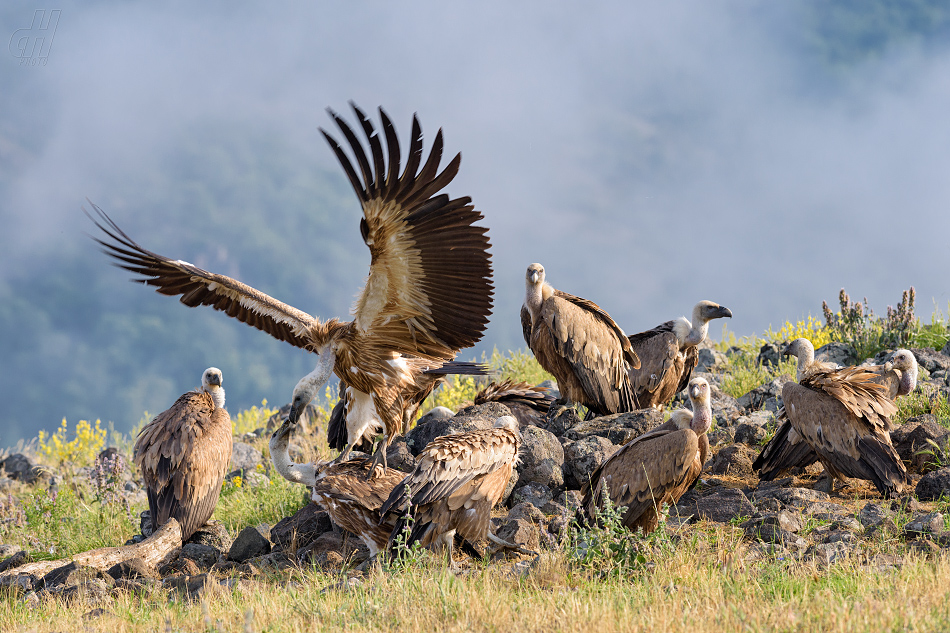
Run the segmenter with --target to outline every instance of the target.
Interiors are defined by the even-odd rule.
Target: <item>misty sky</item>
[[[85,236],[89,224],[79,210],[87,197],[107,208],[135,209],[134,195],[116,202],[112,183],[126,173],[160,171],[183,131],[221,121],[274,136],[319,167],[344,176],[316,128],[327,125],[326,106],[347,114],[349,99],[370,111],[383,104],[405,139],[413,111],[419,116],[428,142],[442,126],[448,154],[463,153],[461,171],[448,193],[471,196],[491,230],[497,305],[485,346],[522,347],[518,318],[526,265],[541,261],[553,286],[599,302],[630,333],[687,313],[699,299],[710,299],[732,308],[731,330],[742,336],[820,311],[823,298],[834,305],[841,286],[882,313],[910,284],[917,288],[918,314],[928,319],[935,305],[947,312],[950,203],[950,45],[914,36],[881,45],[862,58],[831,63],[814,44],[814,25],[801,4],[772,2],[434,3],[301,3],[262,7],[241,4],[65,3],[45,67],[21,67],[9,48],[1,54],[0,132],[31,150],[0,146],[5,173],[0,176],[0,281],[25,274],[49,253],[67,251],[107,266]],[[32,21],[34,9],[57,7],[14,2],[0,11],[3,41]],[[132,233],[141,243],[170,256],[186,258],[167,237]],[[354,295],[366,269],[339,281]],[[352,201],[353,248],[360,248],[356,197]],[[289,265],[307,266],[307,252],[288,252]],[[241,273],[251,282],[254,262],[239,259]],[[114,219],[135,228],[130,212]],[[345,317],[349,300],[332,315]]]

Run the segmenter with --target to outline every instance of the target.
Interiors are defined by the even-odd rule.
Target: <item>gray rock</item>
[[[726,447],[717,452],[709,462],[707,469],[709,473],[716,475],[728,475],[736,477],[746,476],[752,474],[752,463],[756,456],[756,451],[744,444],[736,444]]]
[[[24,551],[15,546],[5,546],[3,547],[16,548],[12,553],[0,562],[0,573],[2,573],[20,566],[32,560],[30,556]]]
[[[476,430],[493,428],[494,421],[499,417],[510,415],[510,410],[503,404],[496,402],[489,402],[463,409],[453,418],[438,418],[419,423],[407,434],[405,438],[408,449],[415,458],[435,437]]]
[[[778,365],[781,357],[782,345],[775,343],[766,343],[761,347],[756,359],[756,364],[766,367]]]
[[[597,435],[593,435],[564,446],[565,466],[565,485],[572,489],[579,489],[588,482],[590,474],[608,458],[620,449],[606,438]]]
[[[233,445],[230,466],[230,471],[239,470],[250,471],[255,469],[257,465],[263,463],[263,457],[261,452],[249,444],[242,442],[234,442]]]
[[[746,413],[762,409],[773,412],[777,412],[783,405],[781,396],[782,388],[786,382],[792,380],[791,376],[783,375],[777,377],[771,381],[757,387],[749,392],[738,398],[737,403],[738,408]]]
[[[599,417],[579,423],[563,434],[571,440],[579,440],[591,436],[598,436],[608,438],[614,443],[625,443],[663,423],[663,413],[656,409],[652,408],[638,411],[608,415]]]
[[[517,486],[512,493],[508,501],[509,505],[513,507],[526,502],[538,507],[543,506],[553,498],[552,492],[547,486],[532,482],[523,485]]]
[[[761,425],[745,423],[740,422],[736,427],[734,435],[734,442],[745,444],[752,446],[759,446],[766,439],[767,433],[766,429]]]
[[[314,503],[309,503],[291,517],[284,518],[271,528],[270,538],[276,549],[293,552],[312,543],[323,534],[332,531],[332,524],[327,513]]]
[[[210,569],[218,560],[221,555],[221,551],[211,546],[197,543],[187,543],[181,548],[180,557],[189,559],[195,562],[199,569],[204,570]]]
[[[726,355],[711,348],[703,348],[698,350],[698,357],[697,364],[694,371],[699,372],[710,372],[717,371],[723,368],[727,359]]]
[[[538,524],[544,522],[544,514],[535,506],[528,502],[523,502],[512,507],[507,516],[508,519],[523,519]]]
[[[830,497],[827,493],[805,488],[792,488],[770,487],[763,490],[761,485],[758,490],[753,493],[753,499],[758,500],[768,498],[773,498],[780,502],[783,507],[802,507],[809,503],[824,501],[828,501]]]
[[[931,373],[940,370],[950,370],[950,355],[943,352],[938,352],[932,348],[913,348],[911,350],[914,354],[919,366]],[[947,346],[943,347],[946,351]]]
[[[814,560],[821,566],[827,566],[845,560],[850,557],[855,548],[854,545],[841,541],[817,544],[809,548],[805,553],[805,559]]]
[[[249,470],[237,469],[228,473],[224,479],[228,482],[233,482],[235,478],[240,477],[241,487],[253,489],[269,485],[270,481],[268,477],[255,469]]]
[[[741,524],[744,534],[749,538],[765,542],[786,545],[797,542],[798,538],[795,533],[802,526],[786,517],[781,517],[777,514],[768,514],[750,519]],[[794,530],[786,529],[783,525],[789,525],[795,528]],[[781,513],[786,515],[789,513]]]
[[[858,362],[856,350],[849,344],[841,342],[830,342],[818,348],[815,352],[815,360],[832,363],[842,366],[849,366],[854,365]]]
[[[942,497],[950,498],[950,467],[944,467],[926,474],[921,478],[916,487],[915,493],[918,499],[925,501],[932,501],[938,500]]]
[[[10,479],[24,482],[31,485],[37,481],[40,468],[30,458],[23,454],[19,453],[15,453],[2,460],[2,469]]]
[[[523,519],[515,518],[517,519],[506,519],[499,521],[494,533],[501,539],[529,550],[536,551],[540,548],[540,530],[538,526],[530,521]]]
[[[864,526],[859,520],[852,516],[843,516],[834,521],[831,526],[835,530],[845,530],[854,533],[859,534],[864,532]]]
[[[938,463],[949,461],[945,449],[950,439],[950,431],[939,424],[935,416],[931,414],[923,414],[909,419],[901,426],[891,432],[891,441],[900,458],[907,464],[912,472],[928,472],[937,469]],[[930,443],[935,442],[937,447]]]
[[[135,557],[119,563],[110,568],[106,573],[114,579],[124,578],[126,579],[149,578],[157,579],[159,576],[157,569],[149,565],[141,557]]]
[[[916,517],[905,526],[904,533],[908,538],[913,538],[925,534],[937,534],[944,531],[944,516],[939,512],[932,512],[927,514]]]
[[[0,591],[11,593],[15,598],[34,590],[34,586],[37,580],[36,577],[30,574],[13,574],[0,577]]]
[[[860,523],[866,528],[874,527],[880,524],[884,521],[889,518],[889,514],[877,504],[869,502],[859,511],[857,518]]]
[[[267,537],[259,527],[250,526],[243,529],[235,540],[227,554],[227,559],[239,562],[244,562],[252,558],[265,555],[271,553],[271,544]]]
[[[110,585],[114,582],[112,577],[93,567],[79,565],[73,562],[71,562],[51,571],[41,578],[37,584],[39,587],[48,589],[59,587],[67,587],[91,580],[102,579]]]
[[[528,426],[521,429],[521,448],[519,452],[520,461],[517,467],[519,485],[532,482],[547,486],[554,492],[564,486],[563,470],[564,458],[564,451],[556,436],[547,430],[532,426]]]
[[[822,543],[829,543],[842,542],[848,544],[853,544],[858,541],[858,537],[851,531],[838,529],[832,529],[822,538]]]
[[[548,429],[557,436],[562,436],[569,430],[582,423],[582,421],[573,407],[569,407],[563,411],[549,422]]]
[[[218,521],[214,520],[204,525],[191,536],[186,542],[209,546],[221,551],[226,551],[230,546],[231,542],[231,538],[224,525]]]
[[[405,439],[400,437],[393,440],[390,446],[387,450],[387,463],[388,467],[407,473],[411,472],[415,466],[415,460],[407,445]]]
[[[726,523],[739,518],[747,518],[755,515],[755,509],[742,491],[734,488],[725,488],[701,498],[696,501],[695,509],[690,512],[699,518],[715,522]]]
[[[65,586],[58,594],[68,605],[77,602],[87,605],[100,604],[104,602],[109,601],[111,597],[110,591],[115,582],[108,576],[104,576],[109,579],[107,581],[101,578],[97,578],[83,581],[73,585]]]
[[[455,416],[455,412],[448,408],[443,406],[438,406],[430,410],[418,420],[417,424],[424,424],[434,420],[440,420],[449,419]]]
[[[579,490],[566,490],[555,499],[558,504],[562,505],[568,509],[568,511],[572,512],[580,508],[583,497]]]

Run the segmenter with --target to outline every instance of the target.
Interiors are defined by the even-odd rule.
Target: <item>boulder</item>
[[[610,439],[612,443],[621,445],[663,423],[663,413],[654,408],[641,410],[598,417],[580,423],[564,433],[565,437],[576,441],[591,436],[598,436]]]
[[[828,501],[830,498],[828,494],[820,491],[802,488],[787,488],[776,486],[771,486],[765,487],[760,485],[758,490],[753,493],[753,499],[757,501],[761,499],[774,498],[782,504],[782,507],[795,507],[800,508],[809,503],[824,501]]]
[[[759,386],[740,397],[737,401],[737,405],[740,410],[747,413],[763,409],[768,411],[777,412],[783,405],[781,396],[782,388],[786,382],[792,380],[791,376],[783,375],[777,377],[769,382]]]
[[[854,347],[848,343],[840,342],[829,342],[815,350],[815,360],[824,362],[833,363],[842,366],[851,366],[857,363],[857,353]]]
[[[917,360],[919,366],[931,373],[941,370],[945,371],[950,369],[950,355],[944,352],[939,352],[931,348],[913,348],[911,350]]]
[[[222,553],[218,549],[211,546],[197,543],[186,543],[182,548],[179,555],[183,558],[187,558],[193,560],[200,570],[208,570],[217,562]]]
[[[517,466],[518,476],[518,486],[532,482],[546,486],[554,492],[563,487],[564,483],[563,471],[564,459],[564,451],[556,436],[546,430],[532,426],[526,426],[521,429],[521,448],[519,452],[520,461]]]
[[[857,516],[857,520],[866,528],[876,527],[886,520],[890,518],[888,512],[875,503],[869,502],[860,510]]]
[[[925,473],[936,469],[939,463],[947,461],[948,457],[945,450],[950,436],[950,432],[937,422],[936,416],[930,414],[924,414],[910,418],[901,426],[891,432],[891,441],[900,458],[906,463],[910,471]],[[936,443],[936,447],[931,442]]]
[[[250,471],[255,469],[257,465],[263,463],[263,457],[261,452],[249,444],[242,442],[234,442],[233,445],[230,466],[230,471]]]
[[[905,537],[910,538],[914,538],[926,534],[938,534],[944,531],[944,516],[939,512],[932,512],[927,514],[918,516],[909,522],[904,528]]]
[[[513,519],[501,519],[493,532],[501,539],[528,550],[537,551],[540,546],[540,530],[539,526],[532,522],[525,519],[517,518]]]
[[[691,514],[701,519],[723,523],[727,523],[735,519],[752,517],[756,512],[749,500],[741,490],[732,488],[724,488],[714,493],[696,500],[695,505],[691,508],[678,507],[680,516]]]
[[[935,501],[940,499],[941,497],[950,498],[950,467],[944,467],[928,473],[923,476],[917,484],[915,493],[918,499],[925,501]]]
[[[2,469],[10,479],[30,484],[36,483],[43,469],[22,453],[15,453],[2,460]]]
[[[538,524],[544,522],[544,515],[538,508],[529,502],[523,502],[512,507],[507,516],[507,519],[523,519]]]
[[[582,423],[582,420],[574,407],[568,407],[550,421],[547,428],[558,437],[562,436],[569,430]]]
[[[207,523],[198,530],[188,539],[187,543],[193,543],[210,546],[222,551],[226,551],[230,546],[231,542],[231,538],[224,525],[216,520]]]
[[[758,446],[763,443],[767,436],[767,432],[763,425],[743,422],[739,422],[736,427],[733,438],[734,442],[742,444],[746,444],[752,446]]]
[[[119,563],[115,565],[107,571],[108,575],[117,580],[121,578],[127,579],[150,578],[156,579],[159,578],[158,570],[146,563],[141,557],[135,557]]]
[[[547,486],[532,482],[526,484],[517,486],[513,491],[507,503],[512,507],[526,502],[538,507],[543,506],[553,498],[552,491]]]
[[[41,578],[37,584],[38,586],[46,589],[76,585],[86,581],[95,580],[103,580],[110,586],[114,583],[113,578],[100,570],[93,567],[79,565],[73,561],[51,571]]]
[[[571,489],[579,489],[588,482],[590,474],[594,472],[605,460],[620,449],[608,439],[597,435],[592,435],[564,446],[564,453],[565,485]]]
[[[314,503],[309,503],[292,516],[283,519],[273,526],[270,532],[270,539],[277,549],[287,551],[296,551],[300,548],[314,542],[319,536],[332,530],[333,526],[327,513]]]
[[[726,355],[712,348],[702,348],[698,350],[697,366],[694,369],[695,372],[712,372],[721,370],[725,365],[727,359]]]
[[[764,367],[777,366],[781,358],[782,346],[776,343],[767,342],[761,347],[756,359],[756,364]]]
[[[742,477],[752,474],[752,464],[758,452],[745,444],[733,444],[718,451],[709,461],[707,468],[708,472],[715,475],[727,475],[735,477]]]
[[[258,526],[248,526],[242,530],[234,541],[226,556],[230,560],[238,562],[244,562],[252,558],[265,555],[271,553],[271,544],[263,530]]]
[[[409,449],[405,439],[401,437],[393,440],[387,451],[387,463],[388,467],[407,473],[411,472],[415,466],[415,459]]]

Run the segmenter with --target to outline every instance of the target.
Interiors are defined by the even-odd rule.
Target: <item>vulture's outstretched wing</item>
[[[307,349],[309,341],[306,333],[316,321],[312,316],[279,301],[241,282],[226,276],[209,272],[182,260],[173,260],[145,249],[132,240],[102,209],[90,202],[99,219],[84,209],[86,214],[109,239],[92,236],[106,254],[115,259],[114,265],[141,276],[134,280],[155,287],[157,292],[171,296],[180,295],[179,301],[190,307],[208,305],[294,346]]]
[[[329,111],[357,160],[358,172],[337,141],[325,131],[321,130],[340,162],[361,203],[364,215],[360,222],[361,234],[371,253],[371,265],[366,284],[357,297],[353,310],[357,333],[383,341],[391,350],[448,359],[458,350],[475,344],[482,336],[491,311],[493,288],[487,229],[473,224],[484,217],[472,206],[468,197],[453,199],[439,192],[453,180],[461,163],[459,153],[442,172],[438,172],[443,149],[442,130],[436,134],[430,154],[422,168],[422,131],[414,115],[407,164],[400,176],[400,147],[392,122],[383,110],[379,110],[386,142],[385,155],[379,134],[361,110],[351,103],[370,144],[369,158],[353,130],[336,113]]]

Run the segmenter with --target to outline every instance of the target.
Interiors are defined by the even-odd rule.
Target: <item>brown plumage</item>
[[[629,367],[640,367],[640,362],[623,331],[609,315],[595,303],[555,289],[545,282],[544,267],[536,263],[529,266],[526,273],[526,298],[521,310],[521,319],[525,340],[542,367],[556,378],[562,401],[583,404],[594,414],[601,415],[636,410],[637,404],[628,376]]]
[[[669,402],[676,393],[686,388],[691,378],[691,373],[698,361],[698,346],[706,338],[709,320],[732,316],[731,310],[710,301],[700,301],[693,309],[691,322],[684,317],[666,322],[650,330],[629,336],[629,340],[641,363],[640,367],[629,369],[630,379],[639,407],[660,407]]]
[[[450,560],[456,534],[471,546],[488,536],[491,509],[501,499],[516,463],[520,442],[516,420],[508,415],[495,421],[495,428],[438,437],[430,442],[417,457],[415,469],[396,487],[379,512],[384,519],[397,518],[390,542],[390,548],[406,526],[406,510],[410,510],[413,519],[412,528],[405,542],[408,547],[417,542],[426,547],[447,546]]]
[[[214,510],[232,453],[232,428],[229,414],[224,408],[224,391],[221,385],[221,372],[216,368],[208,368],[202,376],[202,388],[183,394],[172,407],[157,416],[142,429],[137,438],[134,449],[134,460],[140,469],[146,486],[153,532],[172,517],[180,522],[184,541],[208,521]]]
[[[374,555],[386,548],[395,521],[381,523],[379,510],[397,484],[403,479],[405,474],[391,468],[370,478],[373,467],[371,459],[358,459],[341,462],[320,462],[313,464],[294,464],[289,455],[289,439],[296,425],[287,420],[272,435],[269,445],[272,460],[279,473],[291,482],[304,484],[311,487],[311,499],[326,510],[332,522],[359,537]]]
[[[763,479],[772,478],[786,468],[811,463],[816,458],[822,462],[833,486],[833,479],[849,477],[870,480],[885,497],[899,493],[908,482],[906,470],[889,439],[890,417],[896,410],[884,387],[876,381],[877,375],[861,367],[830,368],[827,364],[814,362],[814,347],[806,339],[796,339],[785,350],[784,354],[799,356],[799,383],[789,381],[783,388],[784,411],[787,421],[780,426],[775,436],[753,463]],[[815,453],[813,458],[804,449],[805,444]]]
[[[695,377],[688,386],[688,393],[693,407],[692,411],[684,409],[674,411],[667,422],[629,442],[601,464],[591,475],[590,481],[583,486],[581,508],[587,519],[596,519],[597,511],[603,507],[605,491],[615,507],[624,507],[623,524],[633,532],[639,527],[645,534],[654,531],[658,524],[658,512],[667,504],[674,504],[695,482],[701,473],[709,451],[707,433],[712,419],[709,384],[704,379]]]
[[[531,425],[539,426],[555,398],[549,394],[547,389],[539,386],[533,386],[528,383],[514,381],[507,379],[499,383],[494,381],[477,393],[474,399],[474,404],[478,405],[493,401],[503,403],[517,420],[520,426]]]
[[[329,112],[355,155],[356,168],[333,137],[321,130],[337,157],[363,206],[359,229],[371,253],[369,276],[353,307],[353,322],[321,321],[227,276],[208,272],[186,262],[161,256],[139,246],[94,204],[98,219],[90,217],[109,239],[97,240],[118,264],[164,295],[178,295],[186,306],[208,305],[286,342],[321,355],[317,368],[300,382],[295,390],[291,419],[308,403],[333,371],[353,390],[352,413],[346,416],[351,444],[363,437],[367,427],[379,424],[385,429],[376,464],[384,463],[386,445],[403,428],[403,400],[414,398],[419,377],[453,359],[458,350],[475,344],[482,337],[491,310],[493,289],[487,229],[474,224],[483,217],[467,197],[451,199],[440,191],[452,181],[460,165],[459,154],[439,173],[443,147],[442,131],[437,132],[428,158],[423,166],[422,131],[414,116],[407,165],[400,175],[401,158],[398,139],[389,117],[380,109],[383,131],[379,134],[361,110],[352,106],[370,146],[369,156],[351,128],[336,113]]]

